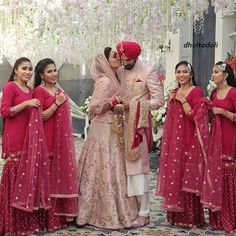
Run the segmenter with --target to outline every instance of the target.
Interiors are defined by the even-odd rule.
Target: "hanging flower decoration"
[[[216,12],[217,12],[221,10],[223,15],[223,16],[232,15],[234,14],[236,8],[236,4],[235,0],[213,0],[212,2],[211,0],[213,7],[214,5],[215,11]]]
[[[147,58],[148,51],[157,52],[160,44],[166,42],[167,32],[176,32],[178,28],[182,26],[186,18],[190,16],[195,20],[202,18],[202,14],[207,10],[209,4],[208,0],[179,0],[162,1],[150,0],[88,0],[16,0],[0,1],[0,33],[3,37],[0,37],[0,58],[4,55],[9,59],[11,63],[18,57],[23,56],[28,56],[34,64],[40,59],[44,57],[53,57],[58,65],[66,61],[70,63],[79,64],[90,61],[100,50],[106,46],[113,45],[120,40],[129,39],[140,41],[144,49],[142,57]],[[217,11],[223,9],[223,14],[231,14],[235,8],[235,0],[210,0]]]

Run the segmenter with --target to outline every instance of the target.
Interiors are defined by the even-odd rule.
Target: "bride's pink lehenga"
[[[91,110],[95,115],[89,128],[89,132],[84,144],[78,163],[79,183],[78,212],[77,224],[82,225],[89,224],[100,228],[115,229],[130,227],[132,222],[137,216],[138,211],[136,199],[127,197],[127,188],[125,164],[124,151],[123,143],[119,143],[116,135],[112,129],[112,121],[113,111],[111,110],[104,113],[101,112],[106,103],[110,102],[115,98],[118,93],[120,85],[108,62],[105,58],[104,54],[99,54],[95,59],[90,70],[95,81],[95,87],[91,102]]]

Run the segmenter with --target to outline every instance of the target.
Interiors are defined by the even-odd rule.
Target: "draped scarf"
[[[223,157],[222,140],[222,136],[221,115],[213,115],[211,112],[211,119],[210,136],[209,147],[207,155],[207,159],[205,161],[204,179],[202,192],[201,201],[204,207],[211,209],[213,211],[217,211],[221,210],[222,188],[223,182]],[[211,100],[213,100],[216,95],[216,91],[213,91],[211,95]],[[211,107],[215,106],[211,103]]]
[[[152,135],[151,116],[149,108],[149,101],[145,100],[142,100],[136,101],[136,99],[132,99],[129,105],[128,131],[129,136],[127,140],[126,151],[125,155],[126,159],[130,161],[134,161],[138,160],[141,155],[142,151],[142,145],[140,145],[143,141],[143,136],[145,135],[147,141],[148,147],[149,152],[150,152],[152,147],[153,141]]]
[[[43,122],[40,116],[39,108],[32,108],[22,150],[18,167],[17,174],[13,196],[12,206],[21,210],[29,212],[40,209],[40,208],[47,209],[51,208],[50,195],[50,166],[48,153],[44,132]]]
[[[204,170],[204,160],[206,156],[209,141],[208,120],[209,101],[202,99],[199,102],[194,118],[196,129],[194,130],[194,134],[189,147],[185,147],[185,126],[183,117],[186,115],[180,102],[174,99],[169,104],[167,114],[167,116],[163,130],[160,165],[158,177],[158,182],[156,194],[163,197],[162,207],[170,211],[179,212],[184,211],[184,191],[195,193],[201,196]]]
[[[91,99],[90,106],[91,111],[95,113],[96,114],[100,113],[100,112],[105,104],[113,102],[111,101],[115,99],[116,99],[120,92],[120,85],[118,80],[103,52],[97,55],[93,61],[91,65],[90,71],[92,77],[95,82],[95,87],[94,92]],[[109,79],[112,84],[112,86],[106,87],[104,88],[100,86],[97,89],[96,86],[100,82],[102,78],[104,78]]]
[[[222,177],[223,173],[222,166],[223,159],[222,158],[222,132],[220,115],[214,115],[211,126],[211,132],[210,136],[211,136],[208,153],[208,157],[205,164],[204,178],[202,194],[201,201],[204,207],[209,208],[213,211],[217,211],[221,210],[222,182]]]
[[[170,211],[174,211],[179,212],[184,210],[182,186],[182,179],[184,170],[185,154],[185,148],[184,143],[185,139],[184,134],[184,118],[183,120],[184,112],[180,104],[181,103],[174,99],[168,104],[167,115],[166,120],[163,128],[163,132],[161,149],[160,164],[157,185],[157,189],[156,194],[162,196],[163,198],[161,207]]]
[[[50,196],[55,199],[55,210],[56,214],[61,215],[72,216],[72,217],[77,215],[77,207],[78,187],[77,176],[76,159],[75,148],[72,133],[72,123],[70,109],[67,99],[64,103],[59,106],[55,114],[55,132],[53,156],[51,163],[50,185]]]
[[[202,188],[204,175],[205,163],[207,163],[207,157],[209,145],[210,138],[209,127],[209,111],[211,107],[210,100],[205,98],[201,98],[199,102],[200,103],[198,109],[195,114],[194,119],[195,124],[196,128],[194,131],[194,133],[190,147],[190,148],[186,154],[186,159],[184,175],[183,180],[182,190],[188,192],[195,193],[198,195],[202,195]]]

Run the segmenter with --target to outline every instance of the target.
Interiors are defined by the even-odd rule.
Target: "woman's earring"
[[[17,79],[16,73],[13,78],[15,82]]]
[[[41,83],[41,85],[44,86],[45,84],[44,80],[42,78]]]
[[[192,77],[189,82],[190,85],[193,85]]]
[[[226,79],[223,81],[225,87],[228,85]]]

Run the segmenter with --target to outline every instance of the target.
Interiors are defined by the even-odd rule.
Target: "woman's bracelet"
[[[233,122],[236,123],[236,114],[233,114]]]
[[[113,107],[117,104],[119,103],[117,99],[115,97],[110,103],[111,107]]]
[[[55,113],[56,109],[54,109],[51,105],[50,108],[53,113],[54,111]]]
[[[10,116],[14,116],[16,114],[16,110],[15,106],[12,106],[10,109]]]
[[[181,104],[183,105],[189,101],[186,100],[182,103]]]
[[[50,108],[54,113],[56,111],[59,106],[55,101],[50,107]],[[56,107],[53,107],[53,105],[56,105]]]

